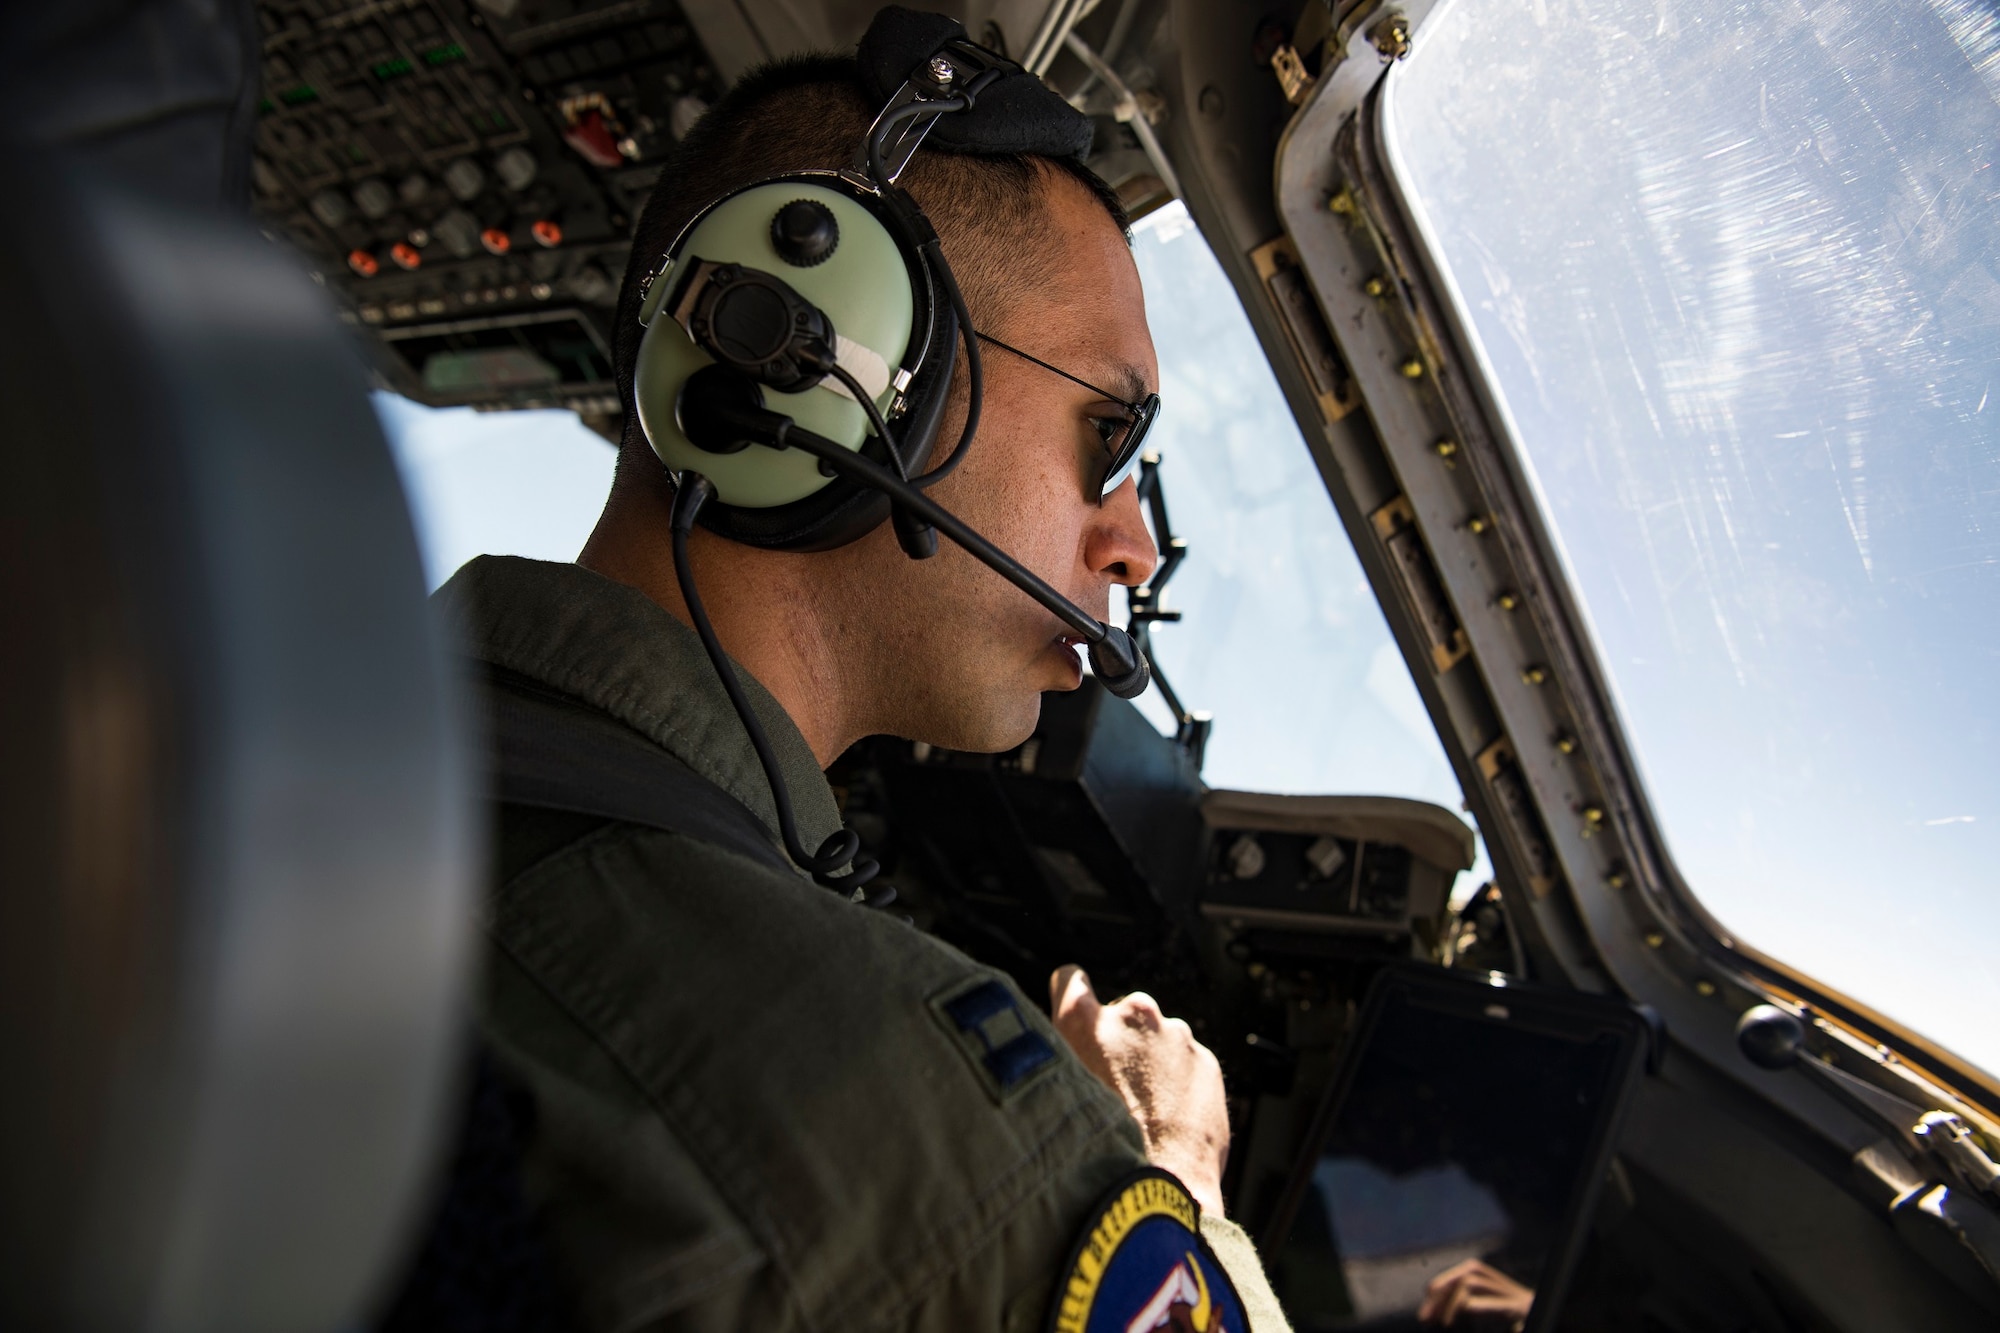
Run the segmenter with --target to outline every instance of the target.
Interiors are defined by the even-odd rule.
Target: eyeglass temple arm
[[[1136,417],[1142,409],[1140,404],[1125,399],[1026,352],[1020,350],[986,333],[975,330],[973,335],[980,340],[1049,371],[1123,406]]]

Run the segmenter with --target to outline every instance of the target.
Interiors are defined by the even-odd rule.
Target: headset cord
[[[695,585],[688,554],[688,537],[701,510],[716,493],[713,483],[699,473],[684,471],[679,474],[671,520],[672,554],[679,588],[704,649],[745,729],[764,772],[772,794],[784,848],[792,860],[810,873],[816,883],[875,909],[886,907],[895,900],[895,889],[886,885],[869,895],[862,889],[881,872],[877,860],[861,854],[858,836],[845,826],[827,838],[815,854],[807,854],[800,841],[788,790],[767,735],[713,629]],[[851,864],[848,874],[832,873]]]
[[[866,153],[869,171],[878,192],[901,217],[907,230],[923,237],[918,244],[944,291],[957,323],[966,359],[968,386],[967,417],[955,447],[942,465],[911,483],[926,490],[952,473],[964,459],[976,434],[982,409],[983,379],[980,352],[969,310],[954,274],[943,255],[940,240],[904,192],[890,180],[881,154],[890,134],[905,123],[925,114],[948,114],[974,109],[978,95],[1003,75],[1001,70],[988,68],[972,78],[958,95],[946,99],[913,101],[882,117],[868,138]]]
[[[879,408],[853,375],[836,361],[827,364],[827,371],[848,389],[849,393],[862,408],[876,434],[882,441],[899,479],[909,483],[911,479],[900,446],[893,436]]]
[[[924,248],[930,257],[934,271],[943,286],[959,327],[966,359],[968,389],[967,414],[958,442],[943,464],[912,482],[921,489],[927,489],[951,474],[963,460],[979,426],[983,396],[983,377],[979,344],[966,303],[950,267],[943,257],[940,243],[933,235]]]

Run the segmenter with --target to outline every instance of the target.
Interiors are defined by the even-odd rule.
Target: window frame
[[[1392,474],[1389,500],[1380,479],[1337,443],[1321,466],[1330,486],[1370,517],[1373,539],[1405,548],[1387,560],[1363,560],[1384,602],[1398,601],[1406,626],[1454,622],[1464,641],[1455,656],[1432,632],[1428,652],[1398,636],[1487,838],[1511,919],[1578,988],[1619,990],[1660,1012],[1675,1039],[1761,1095],[1846,1140],[1852,1116],[1803,1083],[1752,1069],[1735,1045],[1736,1016],[1754,1004],[1777,1002],[1807,1019],[1811,1050],[1896,1097],[1958,1111],[1993,1136],[2000,1131],[2000,1083],[1908,1028],[1729,935],[1674,867],[1583,614],[1470,328],[1394,172],[1384,134],[1384,97],[1397,65],[1371,38],[1395,17],[1420,40],[1423,21],[1452,0],[1361,3],[1342,24],[1343,43],[1328,42],[1320,77],[1280,138],[1275,163],[1276,206],[1289,244]]]

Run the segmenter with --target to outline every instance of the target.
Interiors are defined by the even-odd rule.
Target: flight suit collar
[[[576,565],[504,556],[480,556],[468,562],[432,596],[434,605],[459,650],[483,662],[511,670],[607,713],[639,731],[743,804],[771,830],[778,828],[774,801],[754,749],[695,632],[640,592]],[[739,678],[766,731],[790,794],[801,840],[811,850],[841,827],[830,786],[796,724],[756,678],[737,666]]]

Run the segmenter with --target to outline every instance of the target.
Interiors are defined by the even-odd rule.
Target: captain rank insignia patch
[[[1052,1333],[1248,1333],[1248,1320],[1241,1301],[1229,1279],[1199,1233],[1199,1206],[1175,1177],[1151,1167],[1118,1185],[1095,1209],[1065,1269],[1047,1325]]]
[[[983,1081],[994,1100],[1003,1104],[1037,1075],[1057,1062],[1056,1051],[1047,1039],[1029,1023],[1009,986],[997,980],[985,980],[932,999],[931,1008]]]

